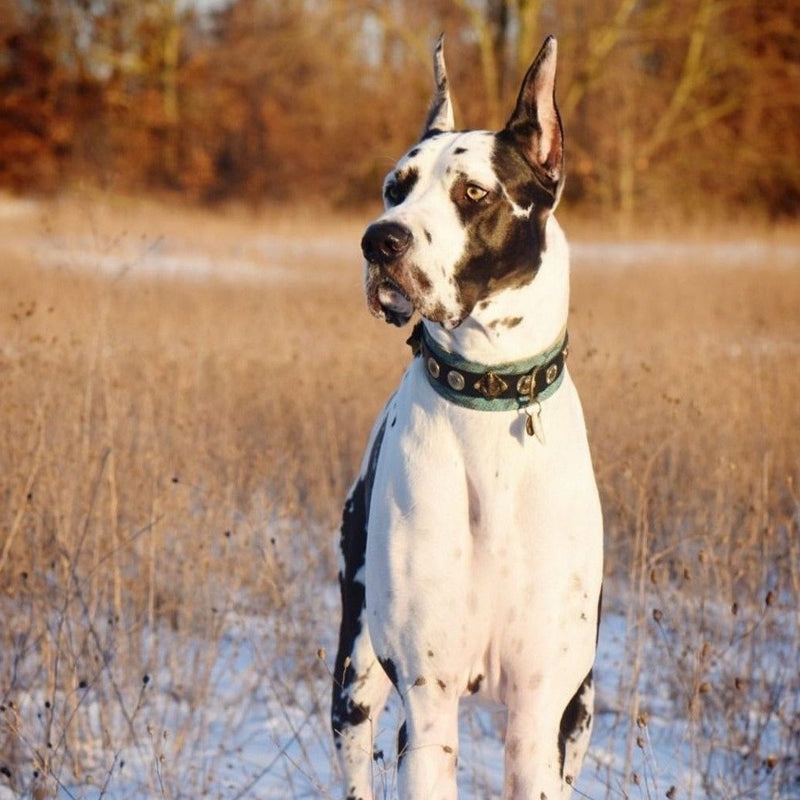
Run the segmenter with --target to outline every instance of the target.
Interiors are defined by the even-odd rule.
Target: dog
[[[401,327],[417,312],[422,318],[409,342],[415,357],[374,425],[359,475],[344,505],[340,547],[341,627],[333,677],[331,722],[348,800],[372,800],[373,729],[393,685],[401,697],[404,720],[398,735],[398,796],[403,800],[451,800],[457,796],[458,709],[461,696],[475,694],[507,707],[503,797],[507,800],[553,800],[570,796],[592,731],[593,679],[602,578],[602,517],[580,401],[566,366],[569,263],[566,239],[553,214],[561,193],[564,174],[563,130],[555,99],[557,40],[549,37],[527,72],[508,123],[500,132],[455,130],[441,37],[434,52],[435,95],[420,139],[399,161],[383,182],[384,213],[366,229],[362,239],[367,303],[374,316]]]

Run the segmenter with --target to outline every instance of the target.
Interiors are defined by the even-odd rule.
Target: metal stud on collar
[[[456,391],[462,391],[465,386],[465,378],[459,371],[452,369],[447,373],[447,380],[450,387]]]

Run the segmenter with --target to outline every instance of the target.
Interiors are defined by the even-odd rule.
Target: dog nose
[[[368,227],[362,239],[361,246],[363,254],[368,262],[381,265],[390,263],[400,258],[409,248],[413,239],[411,231],[402,225],[390,222],[377,222]]]

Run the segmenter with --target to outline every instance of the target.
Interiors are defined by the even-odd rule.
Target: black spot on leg
[[[397,688],[398,677],[396,667],[391,658],[383,658],[379,657],[378,660],[387,675],[394,686]]]
[[[478,674],[476,677],[469,681],[467,685],[467,689],[470,694],[476,694],[479,690],[484,677],[482,674]]]
[[[566,707],[561,718],[558,737],[558,747],[561,777],[563,778],[566,753],[566,746],[568,741],[575,741],[583,731],[591,725],[591,710],[586,706],[585,695],[593,682],[593,673],[591,669]]]
[[[373,443],[366,471],[355,484],[345,504],[342,519],[340,545],[344,566],[339,576],[342,610],[338,647],[332,683],[331,724],[337,748],[341,748],[339,736],[343,728],[361,723],[368,719],[371,709],[352,700],[350,689],[360,677],[351,661],[355,643],[362,630],[365,605],[365,585],[355,578],[364,565],[367,535],[367,520],[374,476],[386,423],[385,417]]]
[[[600,592],[598,599],[597,620],[596,637],[596,648],[599,641],[599,634],[602,606],[603,588],[601,584]]]
[[[408,745],[408,740],[407,725],[404,721],[398,731],[397,744],[397,750],[398,764],[401,763],[406,753]]]
[[[466,148],[462,147],[458,147],[454,149],[453,153],[457,155],[463,154],[467,152]]]

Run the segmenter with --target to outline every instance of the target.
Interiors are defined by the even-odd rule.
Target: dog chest
[[[489,646],[489,629],[520,638],[550,627],[557,629],[565,612],[576,619],[590,612],[600,572],[599,507],[582,426],[575,432],[571,383],[565,386],[541,408],[548,445],[524,434],[512,435],[511,429],[525,424],[517,413],[488,413],[459,408],[439,398],[426,383],[418,360],[412,364],[388,410],[386,432],[377,469],[369,523],[367,562],[368,608],[383,625],[430,627],[429,637],[449,641],[454,653],[463,653],[468,642],[482,652]],[[585,594],[576,591],[576,575],[588,575]],[[513,647],[501,638],[492,647]]]

